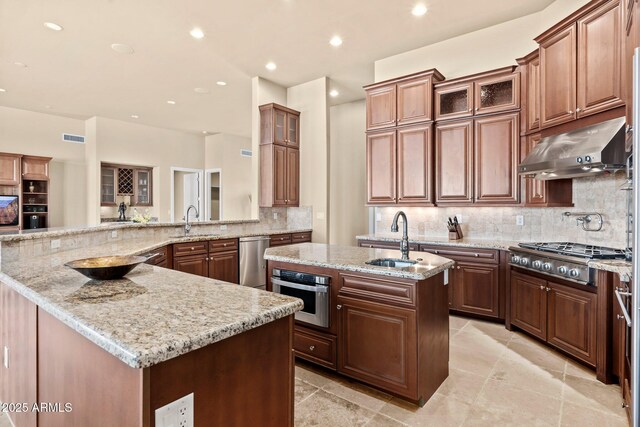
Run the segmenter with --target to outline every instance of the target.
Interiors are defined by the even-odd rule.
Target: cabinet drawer
[[[291,235],[291,239],[292,243],[297,243],[310,242],[311,240],[311,232],[303,232],[301,233],[294,233]]]
[[[168,250],[166,246],[159,248],[152,251],[146,253],[142,256],[151,257],[145,263],[150,265],[161,266],[165,266],[167,263]]]
[[[198,242],[182,243],[174,244],[173,249],[173,253],[174,257],[186,256],[190,255],[203,254],[208,254],[208,244],[207,240],[202,242]]]
[[[333,336],[312,331],[296,327],[294,333],[294,340],[293,344],[295,355],[321,365],[335,369],[336,365],[336,338]]]
[[[358,242],[360,247],[376,248],[383,249],[400,249],[400,242],[384,241],[372,241],[362,240]],[[420,250],[419,244],[414,243],[409,243],[409,247],[410,251],[416,251]]]
[[[215,252],[238,251],[238,239],[225,239],[223,240],[214,240],[209,242],[209,252]]]
[[[287,245],[292,243],[292,238],[291,234],[281,234],[279,235],[272,235],[270,238],[270,246],[274,246]]]
[[[453,247],[425,245],[421,245],[419,250],[431,253],[446,257],[452,258],[457,260],[461,258],[471,260],[476,262],[499,263],[499,250],[475,249],[468,249]]]
[[[402,279],[388,280],[364,276],[347,274],[341,274],[341,287],[338,295],[383,302],[414,307],[416,302],[415,291],[415,284],[407,282],[403,284]]]

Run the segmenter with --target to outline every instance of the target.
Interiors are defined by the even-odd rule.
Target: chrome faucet
[[[194,205],[190,205],[187,209],[186,216],[186,220],[184,228],[185,232],[185,235],[188,235],[192,227],[192,226],[189,221],[189,214],[191,209],[194,209],[196,213],[196,218],[197,220],[199,218],[199,214],[198,210]]]
[[[398,211],[395,215],[392,223],[391,230],[393,232],[398,232],[399,229],[398,224],[398,220],[400,216],[403,218],[403,234],[400,246],[401,251],[403,260],[408,260],[409,258],[408,228],[407,219],[406,214],[402,211]]]

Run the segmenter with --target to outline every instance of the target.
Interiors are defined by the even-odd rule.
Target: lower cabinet
[[[391,241],[368,241],[362,240],[358,242],[360,247],[376,248],[381,249],[400,249],[400,243]],[[414,243],[409,243],[409,251],[415,251],[419,250],[419,245]]]
[[[293,346],[294,354],[307,360],[332,369],[336,369],[336,336],[331,334],[323,333],[298,325],[294,327],[294,335]]]
[[[216,279],[232,283],[239,283],[239,264],[238,239],[220,239],[218,240],[190,243],[173,244],[173,269],[179,271]]]
[[[208,277],[232,283],[239,284],[239,258],[238,251],[226,252],[212,253],[209,258],[208,273]]]
[[[197,255],[192,255],[176,257],[174,259],[174,270],[206,277],[210,276],[209,275],[209,261],[208,254],[201,254]]]
[[[596,336],[597,294],[524,274],[512,270],[511,277],[511,324],[533,335],[591,365],[596,366]]]
[[[460,311],[482,315],[496,318],[500,318],[499,287],[499,266],[464,262],[457,262],[453,273],[450,277],[452,294],[451,308]]]

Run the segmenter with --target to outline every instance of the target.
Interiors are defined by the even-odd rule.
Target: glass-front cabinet
[[[469,82],[455,85],[449,85],[440,87],[436,87],[435,93],[436,101],[436,120],[443,120],[471,116],[473,113],[473,84]]]
[[[151,206],[152,204],[151,186],[152,174],[152,169],[136,169],[135,174],[134,204],[138,206]]]
[[[479,80],[474,82],[474,93],[475,97],[474,102],[474,110],[475,114],[484,114],[510,110],[519,108],[519,73],[513,73],[506,76],[492,77]]]
[[[100,185],[101,191],[100,198],[101,202],[101,206],[117,206],[120,201],[117,197],[129,197],[131,205],[136,206],[153,206],[152,178],[153,168],[137,166],[130,166],[107,164],[101,164],[101,181]]]
[[[116,205],[116,179],[117,175],[116,168],[106,166],[102,166],[101,171],[101,205],[103,206]]]

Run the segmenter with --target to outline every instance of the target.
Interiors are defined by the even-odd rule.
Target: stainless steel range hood
[[[561,134],[550,136],[542,139],[518,167],[519,174],[528,176],[543,180],[583,177],[605,172],[623,169],[629,153],[625,149],[625,118],[621,117]]]

